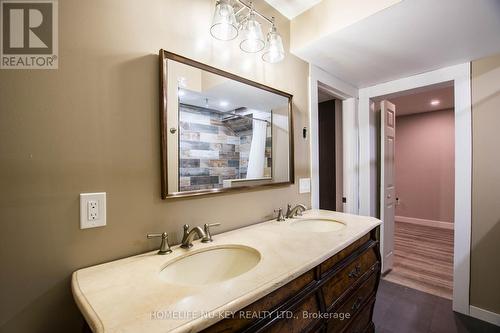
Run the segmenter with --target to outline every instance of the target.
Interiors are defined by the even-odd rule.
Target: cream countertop
[[[290,227],[291,219],[281,223],[274,220],[215,235],[213,243],[203,243],[195,240],[193,248],[186,250],[175,246],[172,253],[168,255],[157,255],[155,251],[79,270],[73,273],[72,282],[72,290],[76,303],[94,332],[196,332],[211,325],[220,320],[225,312],[237,311],[275,290],[342,250],[380,224],[380,220],[374,218],[320,210],[308,210],[302,218],[331,218],[344,223],[346,227],[334,232],[303,232]],[[207,286],[174,285],[159,278],[159,271],[172,260],[189,253],[224,245],[242,245],[252,247],[261,253],[261,259],[257,266],[245,273],[232,279]],[[166,318],[175,315],[179,318]]]

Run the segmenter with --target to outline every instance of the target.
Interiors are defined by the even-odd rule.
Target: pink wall
[[[396,191],[400,204],[396,206],[396,215],[400,216],[448,222],[453,222],[454,209],[454,110],[442,110],[396,117],[396,150],[395,154],[396,174]]]

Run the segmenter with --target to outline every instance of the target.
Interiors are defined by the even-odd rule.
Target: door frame
[[[423,87],[452,81],[454,85],[455,123],[455,196],[454,219],[454,262],[453,285],[453,310],[468,315],[470,314],[470,301],[469,297],[470,279],[471,222],[472,158],[472,131],[471,102],[471,67],[470,62],[404,78],[365,88],[359,90],[359,120],[360,154],[359,166],[360,170],[360,186],[359,190],[360,198],[360,215],[372,215],[375,210],[377,192],[373,185],[373,177],[378,171],[377,160],[370,148],[370,143],[374,138],[372,129],[376,126],[374,118],[370,113],[370,99],[377,97]],[[381,195],[380,200],[384,200]]]
[[[315,66],[311,64],[309,66],[309,97],[310,155],[311,183],[311,204],[313,209],[319,209],[319,150],[318,115],[318,87],[320,87],[336,98],[342,101],[343,163],[343,196],[347,198],[344,207],[344,212],[354,214],[359,214],[359,199],[358,184],[359,176],[357,167],[359,160],[358,148],[359,140],[357,110],[358,89]]]

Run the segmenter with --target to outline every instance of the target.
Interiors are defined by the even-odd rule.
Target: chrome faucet
[[[302,212],[303,212],[308,209],[307,208],[305,205],[301,204],[299,204],[292,208],[291,204],[288,204],[287,207],[286,218],[292,218],[295,216],[302,216]]]
[[[168,241],[168,234],[165,232],[162,233],[150,234],[147,235],[148,240],[149,239],[154,238],[161,237],[161,243],[160,248],[158,252],[159,255],[164,255],[172,252],[172,250],[170,248]]]
[[[182,240],[181,245],[182,248],[189,248],[193,246],[192,241],[193,241],[195,236],[196,236],[197,234],[198,238],[205,239],[206,235],[202,228],[198,226],[193,228],[189,231],[189,225],[185,224],[183,228],[184,231]]]

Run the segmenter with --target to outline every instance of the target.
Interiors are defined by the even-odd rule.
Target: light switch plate
[[[299,181],[299,192],[300,194],[305,193],[310,193],[310,178],[300,178]]]
[[[106,225],[106,192],[101,192],[97,193],[80,193],[80,229],[84,229],[97,227],[101,227]]]

